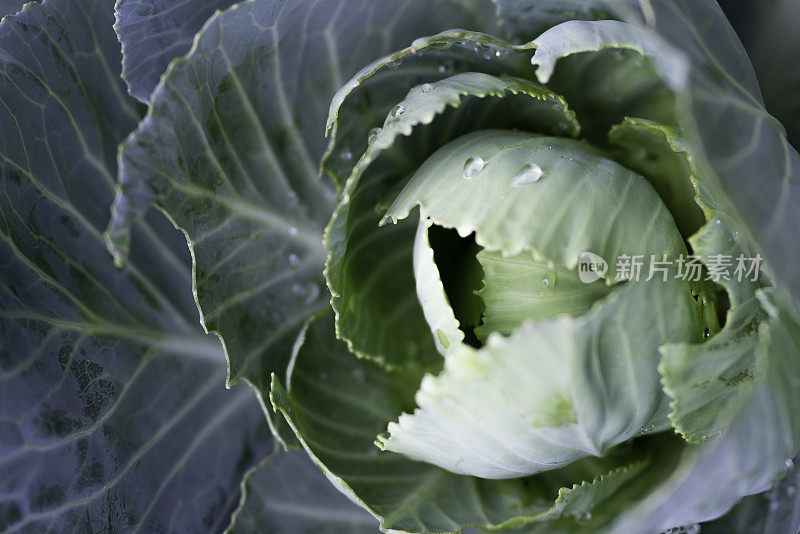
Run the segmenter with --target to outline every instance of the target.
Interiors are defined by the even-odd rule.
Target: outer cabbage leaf
[[[377,530],[376,520],[336,490],[313,463],[304,451],[289,451],[274,454],[250,473],[243,484],[244,492],[242,503],[235,515],[232,525],[227,531],[232,534],[239,533],[268,532],[272,534],[339,534],[343,532],[350,534],[374,534]]]
[[[800,60],[800,37],[793,24],[800,16],[800,4],[791,0],[768,0],[756,3],[738,0],[720,0],[720,5],[726,13],[743,44],[752,63],[762,90],[767,109],[780,120],[787,130],[789,140],[795,148],[800,147],[800,107],[795,96],[800,88],[800,76],[795,68]]]
[[[199,3],[188,0],[119,0],[115,7],[116,22],[114,26],[122,46],[122,77],[126,81],[129,93],[142,102],[147,102],[152,92],[171,60],[184,55],[191,47],[194,36],[213,13],[217,10],[224,9],[235,3],[234,0],[205,0]]]
[[[727,534],[733,532],[744,532],[756,534],[781,534],[796,532],[800,529],[800,494],[797,490],[800,483],[799,468],[797,464],[799,458],[795,457],[791,462],[786,462],[789,469],[785,478],[772,486],[769,491],[759,495],[748,497],[720,519],[702,525],[702,533],[707,534]]]
[[[12,15],[18,12],[24,5],[31,0],[0,0],[0,17],[8,15]]]
[[[529,1],[507,0],[493,0],[497,7],[497,16],[500,22],[500,28],[502,35],[517,43],[529,42],[549,28],[570,20],[596,20],[612,18],[611,12],[607,8],[605,0],[545,0]]]
[[[241,476],[267,453],[270,441],[253,393],[245,386],[228,391],[224,388],[225,358],[217,341],[201,332],[191,294],[190,263],[183,238],[159,213],[137,222],[133,230],[140,245],[123,271],[115,268],[101,237],[113,196],[116,146],[137,123],[140,111],[119,80],[119,49],[112,28],[113,6],[106,0],[47,0],[0,22],[0,102],[0,298],[0,531],[108,531],[120,529],[211,531],[223,529],[236,503]]]

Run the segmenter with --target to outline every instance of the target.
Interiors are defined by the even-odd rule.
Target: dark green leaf
[[[137,222],[133,229],[140,246],[124,270],[115,269],[101,237],[114,191],[116,146],[139,120],[140,112],[119,78],[120,53],[113,29],[113,5],[108,0],[48,0],[0,22],[0,165],[0,490],[0,530],[35,532],[87,532],[133,530],[219,531],[225,526],[236,503],[241,476],[265,455],[269,446],[264,421],[251,390],[243,386],[228,392],[224,387],[225,360],[218,342],[201,331],[192,297],[189,261],[183,238],[159,213]]]
[[[142,102],[147,102],[152,92],[171,60],[188,52],[192,44],[194,36],[215,11],[229,7],[236,0],[204,0],[200,1],[184,0],[119,0],[115,5],[116,21],[114,26],[122,46],[122,76],[128,86],[129,93]]]
[[[331,484],[304,451],[289,451],[275,454],[249,474],[244,485],[245,491],[242,505],[235,515],[229,533],[251,534],[255,532],[267,532],[271,534],[374,534],[378,531],[376,519],[350,501]]]

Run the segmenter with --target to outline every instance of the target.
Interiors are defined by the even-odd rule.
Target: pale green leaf
[[[388,210],[382,222],[404,220],[415,206],[420,205],[420,215],[441,226],[455,229],[464,237],[475,231],[477,243],[488,250],[514,256],[525,250],[532,251],[537,259],[576,270],[580,255],[586,252],[597,254],[608,263],[607,283],[612,284],[618,271],[617,258],[623,255],[650,255],[676,257],[686,250],[671,215],[646,180],[603,156],[601,152],[587,144],[563,138],[547,137],[512,131],[485,130],[463,136],[441,148],[422,165],[404,187]],[[481,170],[472,176],[469,167],[474,160],[481,160]]]
[[[796,457],[791,462],[787,463],[788,471],[786,477],[772,486],[767,492],[746,498],[720,519],[702,525],[702,534],[725,534],[743,532],[754,534],[777,534],[796,533],[800,528],[800,492],[797,491],[800,484],[800,469],[797,464],[800,459]]]
[[[665,392],[672,398],[670,418],[676,430],[689,442],[703,442],[716,438],[724,431],[741,408],[742,403],[749,400],[760,372],[756,367],[756,357],[759,345],[758,329],[765,317],[756,298],[759,282],[753,281],[761,272],[748,273],[736,271],[739,255],[746,260],[751,257],[741,245],[720,215],[713,219],[689,240],[694,251],[707,265],[720,255],[732,258],[729,279],[719,281],[729,292],[731,305],[724,328],[717,335],[701,344],[687,344],[668,345],[662,348],[663,359],[660,369],[662,373]],[[742,264],[748,269],[749,260]]]
[[[667,281],[629,282],[578,319],[567,316],[525,324],[508,338],[493,334],[480,350],[461,345],[449,355],[439,376],[426,375],[416,396],[417,410],[388,425],[389,435],[379,439],[382,448],[438,465],[452,472],[490,478],[511,478],[554,469],[589,455],[603,456],[616,444],[666,425],[667,399],[660,387],[658,348],[664,343],[699,339],[699,328],[687,284],[673,278]]]
[[[714,519],[725,513],[742,497],[770,489],[774,481],[785,474],[800,444],[800,329],[790,316],[774,306],[775,295],[771,292],[760,293],[760,299],[770,315],[769,321],[762,324],[758,334],[761,339],[756,358],[760,374],[746,402],[742,402],[729,427],[716,439],[705,445],[686,448],[677,465],[669,469],[669,474],[655,484],[651,483],[640,489],[643,500],[621,514],[614,524],[613,532],[622,534],[658,531],[686,524]]]
[[[419,302],[434,339],[438,351],[445,356],[464,340],[464,334],[447,298],[434,257],[434,253],[429,242],[428,231],[431,225],[430,221],[421,219],[418,228],[414,244],[413,258],[414,264],[414,275],[416,282],[416,291]]]
[[[484,272],[484,286],[477,292],[486,307],[482,325],[476,329],[477,338],[484,340],[492,332],[509,334],[528,320],[542,320],[562,314],[578,316],[588,311],[593,303],[610,294],[611,288],[601,280],[588,283],[581,281],[577,272],[558,266],[549,266],[545,261],[536,261],[530,252],[523,252],[513,257],[504,257],[502,253],[483,250],[476,255]]]
[[[625,166],[640,173],[650,181],[673,216],[682,235],[688,237],[695,233],[705,222],[704,213],[695,197],[700,193],[693,184],[697,181],[687,157],[692,155],[683,153],[673,141],[679,134],[676,128],[649,120],[636,118],[626,118],[623,122],[613,127],[609,134],[609,141],[618,148],[614,153]]]
[[[582,460],[562,469],[527,478],[503,480],[483,480],[451,473],[429,464],[416,462],[398,454],[378,451],[373,442],[376,434],[402,411],[412,407],[420,375],[387,371],[370,361],[356,358],[334,336],[333,317],[329,314],[311,322],[304,343],[294,358],[287,388],[274,378],[271,400],[289,421],[305,448],[335,486],[381,521],[381,528],[408,532],[456,532],[469,525],[518,527],[534,521],[554,520],[563,513],[574,517],[601,506],[610,492],[632,480],[646,467],[642,450],[633,445],[624,445],[606,458]],[[581,485],[581,480],[594,482]]]

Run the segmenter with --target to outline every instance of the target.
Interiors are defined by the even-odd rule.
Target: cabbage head
[[[0,412],[0,529],[69,531],[125,530],[127,525],[154,531],[459,533],[493,531],[532,533],[789,532],[800,528],[794,461],[800,449],[800,163],[796,35],[769,36],[800,14],[788,0],[736,10],[755,68],[717,0],[166,0],[42,0],[0,22],[0,163],[3,169],[0,202],[0,384],[10,384]]]

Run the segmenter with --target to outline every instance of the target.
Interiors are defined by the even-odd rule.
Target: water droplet
[[[423,93],[428,93],[434,89],[433,85],[429,83],[424,83],[420,88],[420,92]]]
[[[368,141],[369,143],[373,143],[379,134],[381,130],[382,129],[377,127],[371,129],[368,134]]]
[[[450,59],[441,63],[438,68],[438,72],[443,74],[446,73],[452,72],[453,68],[453,63]]]
[[[517,187],[534,183],[538,181],[543,176],[543,171],[540,166],[534,163],[535,164],[527,164],[522,167],[515,176],[513,180],[512,185]]]
[[[544,278],[542,281],[542,282],[545,287],[549,287],[550,283],[550,280],[548,278]]]
[[[390,115],[394,118],[398,118],[405,112],[406,108],[402,104],[398,104],[392,108]]]
[[[733,234],[733,239],[736,241],[738,241],[740,235],[738,231],[735,231]]]
[[[653,431],[655,429],[655,425],[653,423],[642,428],[638,433],[643,435]]]
[[[786,469],[791,469],[794,467],[794,463],[792,459],[788,459],[784,462]]]
[[[468,180],[471,180],[480,174],[484,168],[486,164],[485,160],[480,157],[471,157],[466,160],[463,169],[463,177]]]
[[[298,233],[298,229],[295,227],[290,227],[289,230],[289,234],[292,236],[296,236]]]
[[[341,159],[345,161],[349,161],[352,160],[353,156],[352,152],[349,150],[344,150],[341,154]]]
[[[289,261],[290,265],[295,266],[297,266],[300,262],[299,257],[295,254],[290,254],[289,257]]]
[[[495,57],[501,57],[502,53],[500,50],[496,50],[495,53]]]

